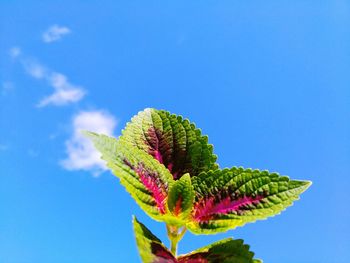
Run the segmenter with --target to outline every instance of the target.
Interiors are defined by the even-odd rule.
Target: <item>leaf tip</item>
[[[133,223],[138,222],[138,221],[135,215],[132,215],[132,221]]]
[[[92,139],[97,137],[99,135],[96,133],[91,131],[85,130],[81,130],[81,132],[80,130],[81,134],[88,138]]]
[[[301,183],[301,187],[303,191],[303,192],[307,190],[312,184],[312,181],[306,180],[302,181],[300,181]]]

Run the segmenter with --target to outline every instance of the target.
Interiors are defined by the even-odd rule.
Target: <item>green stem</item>
[[[178,241],[177,239],[170,239],[171,245],[171,250],[172,254],[176,257],[177,253],[177,249]]]
[[[178,228],[179,227],[166,225],[168,235],[170,242],[170,249],[172,253],[176,258],[177,254],[177,247],[178,243],[183,237],[186,231],[186,229],[184,226],[181,230]]]

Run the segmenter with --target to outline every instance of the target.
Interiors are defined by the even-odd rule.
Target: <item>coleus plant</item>
[[[151,109],[146,109],[133,117],[117,139],[92,132],[85,132],[87,136],[91,138],[95,146],[102,153],[102,158],[142,209],[152,218],[158,221],[165,222],[170,243],[170,250],[140,222],[134,218],[134,232],[142,261],[146,263],[176,262],[201,263],[227,262],[248,263],[261,261],[253,258],[255,254],[249,251],[249,246],[243,244],[242,240],[225,239],[185,255],[177,256],[177,245],[187,230],[195,234],[213,234],[222,232],[278,214],[291,205],[310,185],[310,181],[291,180],[287,177],[265,171],[246,169],[239,167],[220,169],[216,162],[217,157],[213,152],[213,146],[208,143],[208,137],[202,135],[200,130],[188,120],[163,110]]]

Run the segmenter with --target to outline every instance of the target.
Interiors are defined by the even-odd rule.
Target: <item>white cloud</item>
[[[37,105],[38,107],[42,107],[50,105],[61,106],[80,101],[84,97],[86,93],[82,87],[72,84],[64,74],[50,70],[36,61],[31,59],[23,59],[22,63],[26,72],[34,78],[39,79],[43,79],[55,90],[52,94],[48,96],[43,98]]]
[[[55,90],[52,94],[43,98],[37,105],[37,107],[44,107],[50,105],[62,106],[70,103],[74,103],[80,101],[84,97],[86,93],[82,87],[72,84],[64,74],[57,72],[51,70],[40,63],[36,59],[30,58],[23,56],[20,47],[14,47],[10,49],[10,54],[13,58],[18,59],[24,68],[25,71],[32,77],[39,80],[44,80]],[[2,92],[4,94],[6,88],[10,87],[9,85],[5,86],[3,83]]]
[[[74,85],[70,83],[65,75],[56,72],[52,72],[46,77],[49,83],[56,91],[52,94],[44,98],[38,103],[37,107],[43,107],[52,104],[58,106],[66,105],[66,104],[80,101],[85,95],[85,91],[80,87]]]
[[[72,123],[73,132],[71,138],[66,141],[66,146],[67,158],[61,161],[61,165],[66,169],[71,171],[74,170],[83,170],[90,171],[96,177],[106,170],[105,162],[100,159],[100,153],[96,151],[90,140],[80,133],[84,130],[91,131],[108,135],[113,135],[117,122],[115,118],[112,115],[105,111],[100,110],[98,111],[83,111],[74,116]]]
[[[9,53],[12,58],[16,58],[21,55],[21,49],[18,47],[12,47],[9,52]]]
[[[37,79],[43,79],[48,74],[47,70],[44,66],[37,62],[33,60],[30,60],[26,59],[28,60],[23,60],[22,63],[26,72],[31,76]]]
[[[63,36],[68,34],[72,32],[71,31],[68,27],[65,27],[57,25],[53,25],[50,27],[43,33],[42,38],[44,42],[49,43],[60,40]]]

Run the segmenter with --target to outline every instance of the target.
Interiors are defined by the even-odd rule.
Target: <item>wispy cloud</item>
[[[106,170],[105,164],[100,158],[100,153],[97,152],[93,146],[90,140],[82,135],[81,131],[85,130],[92,131],[108,135],[113,135],[117,122],[115,118],[107,111],[99,110],[97,111],[83,111],[74,116],[72,122],[72,134],[70,139],[66,141],[66,146],[67,158],[61,161],[61,165],[68,170],[83,170],[90,171],[96,177]]]
[[[32,59],[23,59],[22,62],[24,68],[27,73],[31,76],[37,79],[42,79],[48,76],[48,73],[46,68],[38,62]]]
[[[32,77],[36,79],[42,80],[46,80],[49,86],[50,86],[55,90],[52,94],[46,97],[39,101],[37,105],[39,107],[44,107],[50,105],[61,106],[80,101],[84,97],[86,93],[84,89],[78,85],[72,84],[64,74],[57,72],[51,70],[46,67],[37,61],[33,59],[23,58],[20,60],[26,72]]]
[[[49,43],[54,42],[60,40],[63,36],[68,34],[71,33],[71,30],[67,27],[56,25],[52,25],[43,33],[42,38],[44,42]]]
[[[18,47],[15,46],[13,47],[9,50],[9,53],[12,58],[16,58],[21,55],[21,49]]]
[[[14,82],[6,81],[2,83],[1,91],[1,95],[5,96],[6,95],[13,91],[15,88],[14,84],[12,83]]]
[[[55,72],[53,72],[46,76],[46,78],[49,83],[56,91],[52,94],[44,98],[38,103],[37,107],[43,107],[51,104],[53,105],[60,106],[80,101],[85,95],[85,91],[81,87],[74,85],[70,83],[65,75]]]

